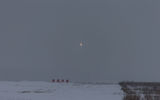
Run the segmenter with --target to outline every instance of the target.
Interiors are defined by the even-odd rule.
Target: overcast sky
[[[120,81],[124,80],[145,81],[160,81],[160,4],[160,0],[1,0],[0,3],[0,80],[42,80],[49,81],[53,78],[60,78],[69,79],[73,81]],[[81,48],[79,44],[81,40],[88,40],[88,44],[87,48]]]

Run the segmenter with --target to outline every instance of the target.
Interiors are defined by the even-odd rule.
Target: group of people
[[[66,82],[64,83],[69,83],[69,80],[59,79],[52,79],[52,82],[62,83]]]

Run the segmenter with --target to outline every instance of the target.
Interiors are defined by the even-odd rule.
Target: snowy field
[[[121,87],[117,84],[89,84],[71,83],[60,83],[42,82],[31,82],[24,81],[20,82],[0,82],[0,100],[122,100],[123,97],[122,92],[120,89]]]

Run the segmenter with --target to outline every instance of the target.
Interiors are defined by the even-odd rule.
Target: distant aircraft
[[[81,40],[80,45],[81,48],[86,48],[88,44],[88,40]]]

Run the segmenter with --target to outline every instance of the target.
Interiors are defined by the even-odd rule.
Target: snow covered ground
[[[31,82],[24,81],[20,82],[0,82],[0,100],[122,100],[123,97],[122,92],[120,89],[121,87],[117,84],[89,84],[71,83],[60,83],[42,82]]]

